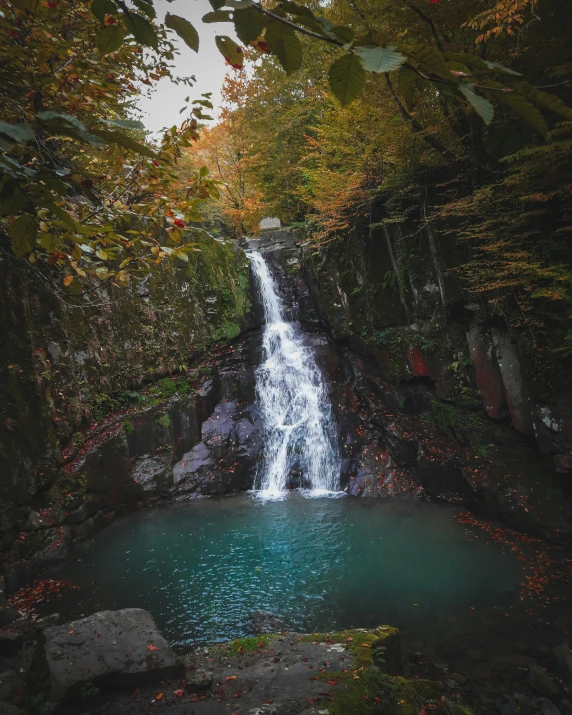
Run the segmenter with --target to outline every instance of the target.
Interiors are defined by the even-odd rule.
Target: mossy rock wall
[[[558,472],[572,472],[572,405],[571,364],[546,345],[540,346],[522,320],[522,316],[515,305],[515,314],[500,314],[494,301],[486,301],[470,293],[460,277],[459,269],[468,259],[468,248],[444,227],[433,226],[425,221],[430,201],[420,188],[417,194],[412,190],[400,201],[394,198],[379,202],[373,207],[371,218],[358,220],[348,234],[317,249],[311,245],[303,250],[303,270],[323,322],[329,326],[335,338],[365,357],[374,359],[386,381],[395,385],[422,379],[433,386],[438,400],[481,413],[491,420],[506,420],[521,434],[534,437],[541,453],[552,454]]]
[[[111,410],[122,391],[135,390],[144,383],[191,367],[197,358],[215,344],[227,342],[254,325],[249,267],[245,254],[231,242],[219,242],[205,235],[198,240],[198,251],[189,255],[189,264],[165,262],[145,277],[133,280],[128,288],[120,288],[110,284],[86,295],[61,301],[20,266],[4,265],[0,293],[0,402],[2,406],[0,424],[0,533],[10,530],[16,523],[22,507],[54,480],[60,458],[60,446],[68,443],[81,425],[99,418]]]

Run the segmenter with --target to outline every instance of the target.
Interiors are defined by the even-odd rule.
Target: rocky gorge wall
[[[539,351],[526,323],[500,314],[494,300],[483,301],[468,292],[459,277],[458,268],[467,259],[451,235],[441,235],[424,222],[425,204],[420,198],[418,207],[400,222],[384,222],[383,206],[374,210],[370,225],[357,226],[350,237],[317,249],[301,243],[300,275],[311,292],[322,325],[326,325],[343,356],[348,383],[352,384],[364,421],[361,427],[359,459],[355,461],[356,447],[346,449],[347,458],[354,461],[350,492],[370,494],[378,491],[421,488],[428,498],[451,498],[489,517],[500,518],[518,528],[565,541],[570,535],[572,448],[572,408],[569,364],[549,350]]]
[[[156,454],[156,463],[140,469],[142,481],[160,480],[166,464],[164,453],[170,449],[173,462],[198,441],[202,422],[211,414],[223,388],[219,377],[207,379],[216,372],[207,364],[206,351],[224,345],[260,322],[253,310],[248,262],[243,252],[230,242],[220,242],[205,236],[199,240],[199,251],[191,255],[189,265],[168,263],[124,289],[109,284],[90,294],[61,301],[17,266],[5,271],[0,289],[1,370],[0,389],[0,551],[3,562],[20,564],[6,577],[12,590],[32,575],[42,563],[62,557],[72,537],[86,534],[111,515],[109,511],[144,498],[150,484],[138,483],[129,476],[142,454]]]
[[[260,363],[261,319],[246,255],[232,243],[206,244],[191,269],[168,266],[133,288],[99,296],[99,305],[79,308],[86,320],[78,321],[72,310],[30,290],[21,298],[9,279],[3,289],[6,376],[4,399],[22,405],[3,421],[2,548],[6,586],[12,593],[44,566],[65,557],[73,540],[89,537],[113,519],[144,505],[251,489],[263,443],[255,401],[254,368]],[[439,240],[421,233],[417,253],[406,252],[403,234],[397,228],[366,236],[361,246],[339,244],[316,252],[298,230],[267,231],[243,244],[266,254],[289,319],[299,321],[329,384],[342,459],[341,486],[349,495],[448,501],[533,534],[564,542],[570,540],[572,511],[567,462],[566,394],[536,385],[519,336],[460,290],[439,251],[450,257]],[[548,377],[560,386],[567,376],[555,372]],[[393,267],[407,260],[398,280]],[[291,488],[300,486],[299,475],[292,474]]]

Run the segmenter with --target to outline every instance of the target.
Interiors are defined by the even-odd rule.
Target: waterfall
[[[248,256],[257,280],[264,310],[265,324],[262,343],[263,361],[256,371],[256,389],[264,430],[264,452],[254,486],[264,498],[282,498],[292,469],[298,470],[310,487],[308,496],[317,496],[335,492],[338,488],[340,464],[335,432],[335,425],[325,383],[311,351],[303,342],[301,331],[296,324],[285,322],[281,303],[274,280],[262,255],[252,251]]]

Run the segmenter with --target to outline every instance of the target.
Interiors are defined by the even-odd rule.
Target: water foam
[[[264,311],[265,323],[262,346],[263,362],[256,370],[256,389],[264,430],[264,454],[253,485],[260,497],[267,499],[284,498],[292,470],[298,470],[310,488],[302,492],[311,497],[335,495],[339,487],[340,459],[336,441],[335,425],[325,383],[311,350],[304,344],[299,326],[285,321],[282,306],[273,277],[263,256],[257,252],[251,252],[248,256],[258,283]]]

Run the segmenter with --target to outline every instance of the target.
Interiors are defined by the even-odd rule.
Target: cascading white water
[[[335,426],[325,384],[311,350],[303,344],[299,328],[294,324],[285,322],[274,280],[262,255],[252,251],[248,256],[258,283],[264,311],[265,323],[262,346],[263,362],[256,370],[256,390],[264,429],[265,449],[254,486],[263,498],[282,498],[289,480],[289,474],[293,468],[298,469],[310,487],[309,496],[318,496],[334,492],[338,489],[340,462],[335,435]]]

